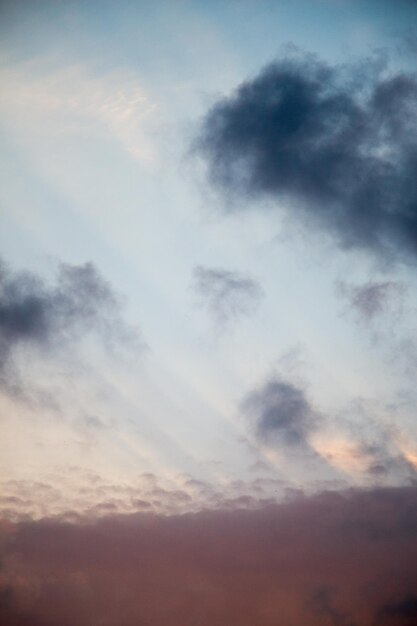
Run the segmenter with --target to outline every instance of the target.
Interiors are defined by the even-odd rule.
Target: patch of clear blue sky
[[[62,53],[71,52],[73,57],[96,56],[97,69],[120,64],[139,67],[146,65],[148,70],[160,71],[171,64],[173,55],[180,69],[182,56],[190,53],[181,47],[181,32],[193,28],[193,19],[204,21],[222,35],[232,49],[238,50],[243,66],[251,73],[275,56],[289,43],[328,58],[365,53],[372,47],[391,47],[399,37],[406,36],[417,22],[417,3],[413,0],[217,0],[140,1],[126,0],[118,2],[110,0],[31,0],[5,0],[0,11],[0,35],[8,54],[16,60],[44,54],[49,47],[58,44]]]
[[[346,61],[357,56],[367,55],[374,50],[383,49],[392,55],[396,53],[404,38],[412,32],[412,27],[417,25],[417,2],[410,0],[402,0],[398,2],[391,0],[267,0],[256,2],[249,0],[225,2],[214,0],[209,3],[198,3],[201,10],[207,12],[225,34],[231,44],[239,49],[248,73],[256,72],[260,65],[267,63],[282,53],[285,46],[291,44],[303,51],[314,53],[321,57],[334,62]]]

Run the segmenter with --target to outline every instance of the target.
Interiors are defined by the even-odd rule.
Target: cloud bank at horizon
[[[90,626],[94,624],[181,626],[185,623],[207,626],[222,626],[226,623],[244,626],[275,626],[279,624],[314,626],[413,626],[417,617],[417,575],[415,564],[417,557],[417,495],[415,487],[326,493],[252,511],[222,510],[179,516],[134,515],[130,516],[108,516],[100,521],[67,523],[57,519],[1,525],[2,565],[0,571],[1,617],[8,626]]]

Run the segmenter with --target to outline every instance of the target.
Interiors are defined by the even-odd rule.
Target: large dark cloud
[[[202,303],[206,307],[216,323],[222,325],[242,315],[247,315],[252,312],[262,297],[263,293],[261,286],[256,280],[240,272],[228,270],[221,268],[211,268],[197,265],[193,272],[193,288],[200,298]]]
[[[261,388],[250,393],[243,402],[243,409],[252,422],[257,436],[261,441],[268,443],[282,442],[292,445],[301,445],[306,443],[309,434],[316,426],[318,419],[318,415],[311,406],[303,390],[295,385],[278,377],[269,379]]]
[[[45,351],[64,345],[71,347],[84,335],[90,332],[98,333],[103,341],[111,344],[112,339],[130,338],[133,342],[134,334],[122,321],[118,299],[109,285],[102,277],[92,263],[77,265],[61,264],[58,269],[55,284],[49,284],[32,272],[14,272],[1,261],[0,266],[0,383],[6,390],[18,387],[19,381],[15,365],[16,358],[24,352],[26,357],[28,349]]]
[[[207,158],[211,180],[223,190],[245,196],[273,198],[277,207],[287,206],[294,215],[331,233],[341,246],[372,250],[390,260],[398,255],[415,260],[417,250],[417,80],[415,75],[400,73],[394,75],[382,74],[373,63],[367,71],[363,65],[351,67],[330,67],[308,57],[303,60],[285,60],[272,63],[253,79],[241,84],[233,95],[218,102],[208,113],[196,144],[199,151]]]
[[[66,523],[59,520],[0,524],[1,567],[0,574],[0,623],[10,626],[137,626],[181,626],[188,624],[203,626],[222,626],[226,624],[244,626],[410,626],[415,623],[417,578],[417,488],[406,488],[326,493],[252,511],[222,510],[177,516],[142,514],[123,516],[110,515],[98,521]]]

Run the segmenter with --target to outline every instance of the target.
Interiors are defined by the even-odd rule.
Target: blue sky
[[[274,60],[311,54],[331,65],[387,62],[386,74],[407,71],[413,67],[413,22],[417,11],[413,2],[299,1],[233,1],[229,2],[3,2],[1,34],[1,220],[0,239],[3,259],[13,278],[19,270],[33,272],[52,289],[60,263],[78,267],[91,262],[119,302],[104,332],[85,332],[68,341],[59,335],[45,346],[26,340],[18,345],[9,366],[21,389],[18,393],[5,386],[1,396],[1,470],[8,496],[20,494],[34,481],[54,489],[63,484],[59,498],[48,500],[39,492],[24,512],[36,516],[70,509],[85,510],[111,496],[122,511],[133,511],[132,493],[150,494],[149,475],[168,492],[180,491],[190,497],[173,504],[169,499],[154,505],[157,511],[213,506],[225,498],[254,493],[260,483],[266,495],[281,498],[288,489],[320,490],[325,486],[408,484],[417,468],[417,435],[415,427],[415,275],[413,263],[385,263],[364,251],[342,250],[328,237],[272,208],[282,200],[242,198],[242,212],[208,181],[205,160],[192,148],[206,113],[219,101]],[[304,395],[316,422],[301,448],[258,437],[256,410],[246,401],[275,379]],[[79,496],[94,474],[102,488]],[[363,305],[366,288],[372,288],[374,311]],[[202,481],[199,489],[189,481]],[[380,473],[369,470],[384,465]]]

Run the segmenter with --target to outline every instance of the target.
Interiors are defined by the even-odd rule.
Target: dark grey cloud
[[[256,434],[259,440],[268,443],[281,442],[292,445],[305,445],[309,434],[316,427],[319,417],[310,404],[303,390],[291,383],[278,378],[273,378],[262,387],[249,394],[242,404],[245,412],[253,422]]]
[[[239,272],[227,270],[220,268],[210,268],[198,265],[193,272],[193,288],[217,324],[224,324],[240,316],[251,314],[263,296],[262,288],[256,280]]]
[[[109,345],[115,340],[128,339],[135,341],[134,333],[124,323],[121,317],[119,300],[108,283],[102,277],[92,263],[78,265],[60,264],[56,276],[55,284],[50,284],[31,272],[14,272],[1,260],[0,265],[0,384],[6,389],[17,389],[19,381],[15,366],[16,356],[29,349],[48,350],[64,345],[71,349],[84,335],[92,332],[97,334]]]
[[[389,261],[397,257],[414,261],[417,254],[417,80],[416,75],[401,73],[387,75],[376,64],[333,67],[308,57],[298,60],[290,59],[274,62],[265,68],[253,79],[241,84],[231,96],[220,101],[208,112],[195,145],[198,152],[207,159],[211,181],[222,190],[243,197],[268,197],[274,199],[276,208],[284,206],[309,226],[313,225],[331,233],[341,247],[371,250]]]

